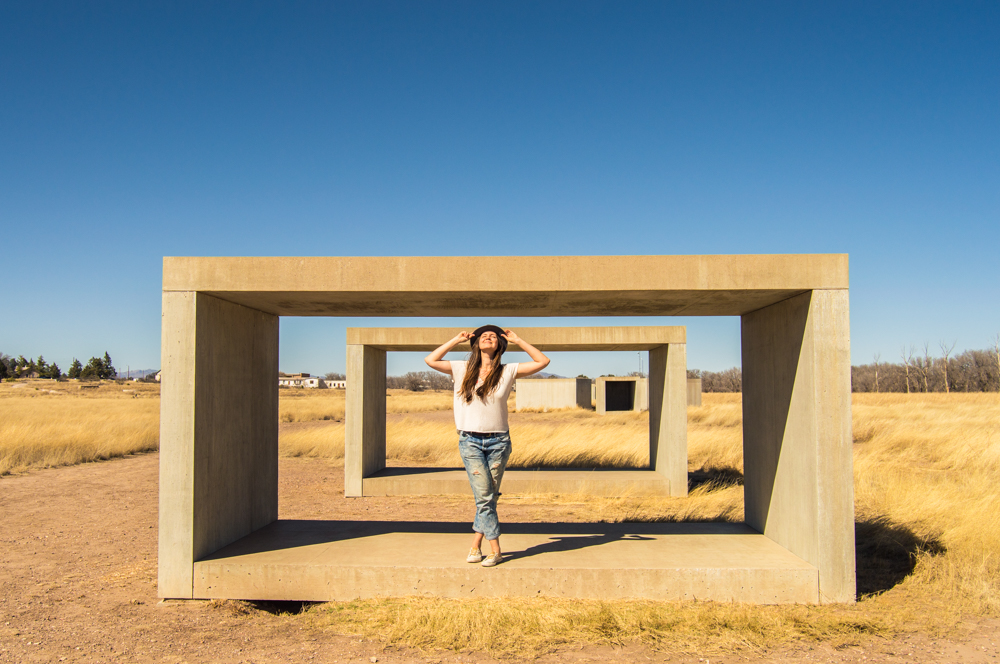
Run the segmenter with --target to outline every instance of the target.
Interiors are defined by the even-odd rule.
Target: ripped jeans
[[[484,535],[487,540],[495,540],[500,536],[499,523],[496,508],[498,498],[500,494],[500,486],[505,468],[511,452],[511,441],[509,432],[499,433],[479,433],[459,431],[459,449],[475,499],[476,511],[473,530]]]

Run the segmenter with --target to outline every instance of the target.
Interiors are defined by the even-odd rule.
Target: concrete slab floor
[[[653,470],[635,469],[522,469],[505,471],[501,488],[505,495],[550,493],[561,494],[578,494],[595,496],[670,496],[670,480]],[[422,495],[472,495],[465,469],[416,467],[391,467],[379,471],[362,480],[362,491],[365,496]]]
[[[689,599],[767,603],[808,603],[818,601],[818,570],[743,524],[504,524],[502,539],[507,561],[491,569],[464,562],[471,537],[469,524],[438,522],[277,521],[194,564],[194,594],[195,598],[326,601],[384,596],[429,595],[448,597],[506,596],[547,596],[604,599],[620,598]]]

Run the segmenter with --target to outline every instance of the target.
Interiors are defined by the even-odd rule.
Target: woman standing
[[[473,525],[474,535],[467,562],[491,567],[503,561],[499,541],[500,532],[496,508],[502,478],[511,450],[507,411],[507,400],[516,378],[532,375],[544,369],[550,362],[544,354],[509,330],[504,330],[494,325],[486,325],[470,333],[463,331],[439,347],[425,358],[427,366],[454,377],[454,415],[459,437],[459,448],[475,498],[476,514]],[[530,356],[531,362],[505,365],[500,362],[509,342],[515,343]],[[471,343],[471,352],[467,361],[446,361],[441,359],[456,346],[467,340]],[[484,537],[489,541],[492,552],[484,559],[481,552],[481,544]]]

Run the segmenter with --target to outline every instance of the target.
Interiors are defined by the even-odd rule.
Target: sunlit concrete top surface
[[[667,344],[686,343],[686,331],[684,326],[646,326],[634,327],[513,327],[514,332],[542,351],[637,351],[648,350]],[[365,345],[388,351],[431,351],[455,336],[462,328],[415,328],[347,328],[347,343]],[[467,342],[454,347],[456,352],[467,352],[471,349]],[[508,352],[522,350],[515,344],[509,344]]]
[[[741,315],[810,290],[848,288],[848,256],[844,254],[794,255],[441,257],[164,257],[164,291],[198,291],[279,316],[572,316]]]

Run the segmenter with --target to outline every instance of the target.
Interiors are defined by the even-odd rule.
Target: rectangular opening
[[[630,411],[634,409],[635,403],[636,384],[635,381],[608,381],[605,386],[606,392],[606,411]]]

